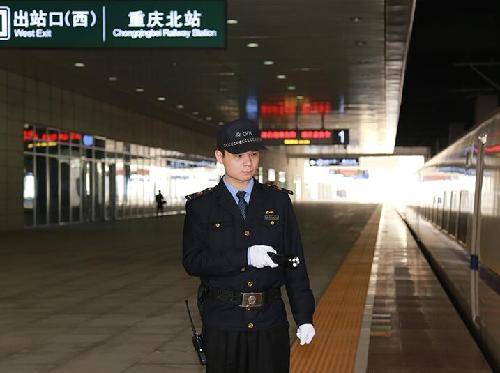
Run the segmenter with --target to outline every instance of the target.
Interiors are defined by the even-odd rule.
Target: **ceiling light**
[[[220,126],[224,125],[224,122],[220,121],[221,122],[218,122],[219,127]]]
[[[238,24],[238,20],[232,19],[228,19],[227,22],[227,24],[233,25]]]
[[[184,105],[180,104],[179,104],[175,106],[179,109],[183,109],[184,107]]]
[[[263,62],[264,65],[269,66],[274,64],[274,61],[268,60],[267,60]]]
[[[144,89],[142,88],[136,88],[136,92],[142,93],[143,91],[144,93]]]
[[[111,76],[107,78],[109,79],[107,80],[112,81],[116,81],[119,79],[115,76]]]
[[[191,113],[194,115],[199,115],[199,112],[195,111]]]
[[[254,42],[250,42],[252,43],[248,43],[247,46],[247,47],[251,48],[255,48],[259,46],[259,44]]]
[[[282,74],[280,74],[275,77],[278,79],[286,79],[286,75]]]
[[[221,72],[217,74],[220,76],[235,76],[235,73],[233,72]]]
[[[295,97],[299,100],[302,100],[304,97],[301,95],[299,95]]]
[[[351,21],[355,23],[358,23],[362,21],[362,17],[360,17],[354,16],[356,17],[351,17]]]
[[[161,101],[165,101],[166,99],[166,97],[161,96],[156,98],[158,99],[156,100]]]
[[[212,119],[212,117],[210,116],[208,116],[204,118],[208,121],[211,121]]]
[[[299,71],[303,71],[306,72],[311,71],[311,68],[309,67],[304,67],[299,69],[301,70]]]
[[[81,62],[75,62],[74,65],[74,67],[80,68],[85,67],[85,63]]]
[[[360,47],[365,45],[367,43],[364,41],[356,41],[356,46]]]
[[[297,88],[294,86],[288,86],[288,90],[294,90]]]

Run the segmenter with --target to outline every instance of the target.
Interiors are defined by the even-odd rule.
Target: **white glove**
[[[278,264],[274,263],[267,253],[267,252],[271,252],[276,253],[276,252],[271,246],[265,245],[254,245],[248,248],[248,264],[257,268],[262,268],[268,266],[274,268],[278,266]]]
[[[300,341],[300,345],[309,344],[312,340],[315,335],[315,329],[312,324],[306,323],[308,324],[304,324],[300,325],[298,329],[296,334]]]

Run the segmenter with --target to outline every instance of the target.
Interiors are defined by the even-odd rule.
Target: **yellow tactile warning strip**
[[[354,368],[359,337],[368,287],[381,212],[381,206],[379,206],[372,215],[347,257],[320,300],[314,316],[314,322],[316,330],[316,336],[310,345],[300,346],[298,339],[292,344],[291,355],[290,369],[292,373],[352,372]]]

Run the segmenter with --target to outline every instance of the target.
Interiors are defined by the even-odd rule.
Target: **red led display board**
[[[71,140],[75,140],[79,141],[81,139],[81,135],[77,133],[73,132],[66,133],[62,132],[58,133],[45,133],[38,135],[35,131],[31,130],[24,130],[24,142],[30,142],[34,140],[40,141],[61,142],[67,142]]]
[[[279,116],[292,115],[296,114],[297,110],[302,114],[322,114],[327,113],[332,111],[331,103],[327,102],[306,102],[302,103],[297,107],[297,103],[290,101],[286,102],[272,103],[263,103],[260,109],[261,115],[266,116]]]
[[[25,129],[23,133],[24,140],[25,146],[25,150],[30,150],[34,148],[41,148],[56,147],[58,142],[61,143],[69,143],[76,144],[80,143],[82,136],[81,134],[73,132],[52,132],[44,133],[46,132],[40,134],[35,131],[31,129]]]
[[[349,145],[349,129],[341,129],[327,130],[323,129],[303,130],[287,130],[263,129],[261,132],[261,137],[265,145]]]

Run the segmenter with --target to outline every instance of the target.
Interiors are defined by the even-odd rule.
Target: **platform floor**
[[[421,372],[430,373],[461,372],[466,373],[492,372],[490,367],[444,291],[400,216],[393,209],[384,208],[381,218],[370,283],[371,287],[370,293],[373,303],[367,302],[367,314],[371,312],[370,335],[367,366],[370,373],[414,373]]]
[[[292,346],[291,373],[351,373],[416,373],[453,372],[458,373],[491,372],[490,368],[441,286],[404,223],[394,209],[384,205],[380,214],[374,213],[342,265],[321,298],[314,319],[318,335],[309,346],[302,347],[295,341]]]
[[[192,349],[189,327],[183,300],[187,297],[194,306],[197,280],[186,275],[180,263],[182,216],[166,216],[160,218],[31,230],[0,235],[0,372],[11,373],[128,373],[203,372]],[[297,215],[301,228],[312,288],[318,301],[375,210],[376,205],[320,204],[296,205]],[[291,327],[290,334],[294,335],[295,330]]]

